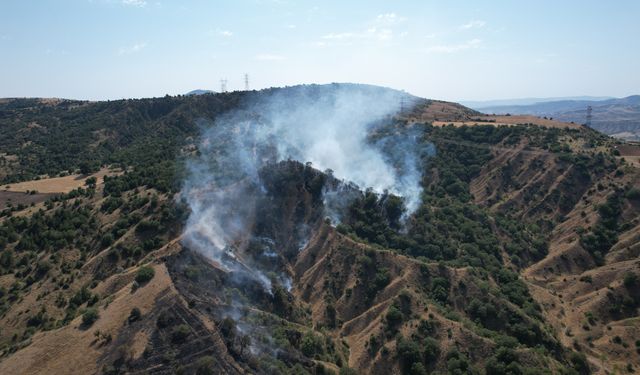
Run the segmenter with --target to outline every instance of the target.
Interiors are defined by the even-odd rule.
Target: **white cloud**
[[[326,46],[333,42],[336,44],[348,45],[357,40],[367,40],[388,41],[393,40],[394,33],[392,29],[388,28],[372,27],[362,32],[329,33],[320,37],[326,42],[315,43],[317,45]]]
[[[270,54],[260,54],[255,56],[255,60],[264,61],[280,61],[285,60],[285,57],[280,55]]]
[[[479,48],[482,43],[481,39],[473,39],[466,42],[460,44],[438,45],[432,46],[426,49],[428,52],[439,53],[453,53],[471,49]]]
[[[118,55],[126,55],[136,53],[140,51],[146,47],[148,45],[145,43],[138,43],[128,47],[119,48]]]
[[[347,45],[356,40],[368,40],[389,41],[393,39],[393,30],[389,28],[379,28],[373,27],[361,32],[332,33],[321,36],[321,39],[327,41],[323,43],[321,42],[315,44],[324,46],[328,45],[332,42],[336,42]]]
[[[216,37],[229,38],[233,36],[234,34],[235,33],[229,30],[217,29],[210,29],[207,31],[207,35],[211,37]]]
[[[122,0],[122,4],[129,6],[143,7],[147,5],[147,4],[146,0]]]
[[[285,26],[287,29],[296,29],[297,27],[297,26],[293,24],[290,24]]]
[[[392,12],[393,13],[389,13],[381,14],[377,15],[375,22],[380,25],[391,26],[402,22],[406,20],[406,18],[404,17],[399,16]]]
[[[327,40],[340,40],[358,38],[363,36],[363,34],[354,33],[348,32],[344,33],[332,33],[324,35],[320,38]]]
[[[321,41],[315,43],[316,46],[323,47],[334,45],[341,45],[346,46],[351,45],[357,41],[363,42],[368,41],[388,42],[394,39],[394,31],[393,26],[405,20],[405,18],[397,16],[395,13],[386,13],[379,15],[374,19],[368,23],[369,27],[362,31],[353,32],[331,33],[321,36]],[[406,31],[400,33],[401,38],[409,34]]]
[[[486,22],[481,20],[473,20],[461,26],[460,27],[461,30],[466,30],[476,28],[481,28],[485,26],[486,24]]]
[[[380,41],[389,41],[393,39],[393,30],[385,28],[379,29],[378,29],[372,28],[374,29],[369,29],[368,32],[370,32],[374,38]]]

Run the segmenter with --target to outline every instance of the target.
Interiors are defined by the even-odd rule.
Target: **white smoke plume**
[[[331,170],[335,177],[378,192],[386,191],[403,197],[409,213],[419,206],[421,190],[421,169],[420,134],[413,131],[376,137],[376,130],[398,112],[402,101],[412,98],[403,92],[370,86],[334,84],[323,86],[312,85],[270,90],[248,94],[236,109],[204,126],[197,156],[187,164],[188,172],[181,194],[191,208],[183,239],[186,246],[200,252],[230,271],[237,271],[263,284],[268,291],[271,286],[271,278],[256,265],[260,261],[246,254],[246,249],[252,227],[256,201],[265,192],[258,171],[267,164],[285,160],[293,160],[312,163],[313,167],[320,170]],[[272,257],[278,249],[268,249],[262,256]],[[283,276],[276,280],[284,286],[289,281]],[[326,192],[326,197],[340,195],[340,191]],[[327,203],[328,210],[336,208]]]

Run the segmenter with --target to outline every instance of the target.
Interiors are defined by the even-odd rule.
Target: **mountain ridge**
[[[611,99],[615,99],[614,97],[608,96],[568,96],[566,97],[549,97],[502,99],[501,99],[470,101],[464,100],[459,101],[459,103],[474,109],[478,110],[483,108],[503,106],[528,105],[538,104],[546,102],[583,100],[586,101],[599,101]]]

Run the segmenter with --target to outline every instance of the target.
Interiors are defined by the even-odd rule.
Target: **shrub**
[[[93,173],[99,170],[100,166],[97,162],[93,161],[85,161],[87,160],[80,162],[79,169],[81,174],[85,175]]]
[[[308,357],[312,357],[316,354],[322,352],[322,346],[321,339],[316,335],[310,331],[305,333],[302,339],[300,349],[304,355]]]
[[[214,366],[215,368],[216,363],[215,359],[211,356],[205,356],[200,358],[196,361],[195,368],[195,375],[213,375],[215,372]]]
[[[625,195],[627,199],[634,200],[636,200],[640,199],[640,189],[636,188],[632,188],[628,190]]]
[[[416,362],[411,366],[410,373],[412,375],[426,375],[427,373],[427,371],[425,367],[422,363],[418,362]]]
[[[572,352],[569,357],[569,360],[573,367],[578,373],[582,375],[591,373],[585,354],[581,353]]]
[[[134,322],[140,319],[141,317],[141,312],[139,308],[135,307],[131,310],[128,320],[130,322]]]
[[[620,336],[616,336],[613,338],[613,342],[619,345],[623,344],[622,343],[622,340]]]
[[[87,178],[85,181],[85,185],[90,186],[95,186],[97,182],[97,180],[95,176],[94,176]]]
[[[166,328],[173,323],[174,319],[170,314],[165,311],[164,310],[158,317],[156,321],[156,326],[157,324],[158,328],[162,329]]]
[[[401,311],[397,308],[395,306],[391,306],[388,310],[386,316],[386,320],[390,328],[394,328],[398,326],[403,320],[403,315]]]
[[[90,300],[92,296],[87,287],[83,287],[78,291],[70,298],[69,302],[69,306],[72,307],[77,307]]]
[[[48,273],[51,268],[51,264],[47,261],[46,260],[42,260],[38,262],[36,270],[36,274],[38,278],[42,278],[43,277]]]
[[[185,342],[190,333],[190,329],[188,325],[184,324],[181,324],[176,327],[172,330],[171,337],[171,341],[174,343],[179,344]]]
[[[327,321],[327,323],[331,329],[336,327],[337,313],[337,312],[333,304],[329,303],[326,307],[325,314],[326,312]]]
[[[198,281],[198,280],[200,276],[200,271],[197,267],[193,266],[189,266],[185,268],[184,273],[185,277],[192,281]]]
[[[389,272],[387,268],[380,268],[377,272],[374,279],[374,283],[376,291],[378,291],[384,289],[389,283],[391,278],[390,277]]]
[[[154,269],[152,267],[148,266],[141,266],[138,271],[135,279],[139,284],[143,284],[149,281],[154,277],[155,273]]]
[[[160,228],[160,223],[156,221],[153,221],[144,220],[140,221],[136,228],[136,233],[141,234],[143,234],[153,232],[157,232]]]
[[[89,308],[83,313],[82,318],[82,324],[87,327],[91,326],[96,321],[99,319],[99,315],[97,310],[94,308]]]
[[[236,326],[235,321],[231,318],[227,317],[223,319],[219,325],[219,328],[222,335],[225,339],[230,342],[234,340],[236,332]]]
[[[345,367],[340,368],[339,375],[357,375],[357,372],[353,369],[345,366]]]
[[[400,337],[397,342],[396,348],[398,356],[406,369],[410,369],[415,362],[420,362],[422,358],[422,352],[419,344],[412,340]]]
[[[110,233],[106,233],[101,239],[101,244],[103,248],[105,248],[109,246],[114,242],[114,238],[112,234]]]
[[[592,276],[588,275],[585,275],[580,277],[579,281],[587,283],[592,283],[593,281]]]
[[[628,289],[634,288],[638,283],[638,276],[634,273],[630,272],[626,272],[624,276],[623,282],[624,286]]]
[[[432,362],[436,360],[440,352],[439,344],[434,338],[426,337],[423,343],[423,348],[425,360],[428,362]]]

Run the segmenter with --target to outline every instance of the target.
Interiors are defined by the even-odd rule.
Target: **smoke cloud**
[[[271,90],[248,94],[237,108],[211,123],[202,123],[202,136],[197,155],[186,164],[188,172],[181,195],[191,208],[183,239],[185,245],[202,253],[228,271],[235,271],[260,283],[269,291],[274,278],[272,270],[261,267],[262,261],[246,251],[249,245],[257,201],[266,193],[258,171],[265,166],[282,160],[293,160],[312,163],[313,167],[320,170],[331,170],[332,176],[363,188],[370,188],[377,192],[387,191],[404,198],[409,214],[419,206],[421,190],[421,167],[420,130],[410,128],[405,131],[391,130],[385,128],[400,108],[402,100],[411,99],[406,93],[371,86],[334,84],[322,86],[313,85]],[[339,221],[338,206],[344,206],[344,196],[340,190],[324,191],[326,214]],[[262,238],[261,242],[265,249],[259,257],[275,257],[278,253],[272,240]],[[289,284],[287,276],[275,276],[276,281],[283,285]]]

